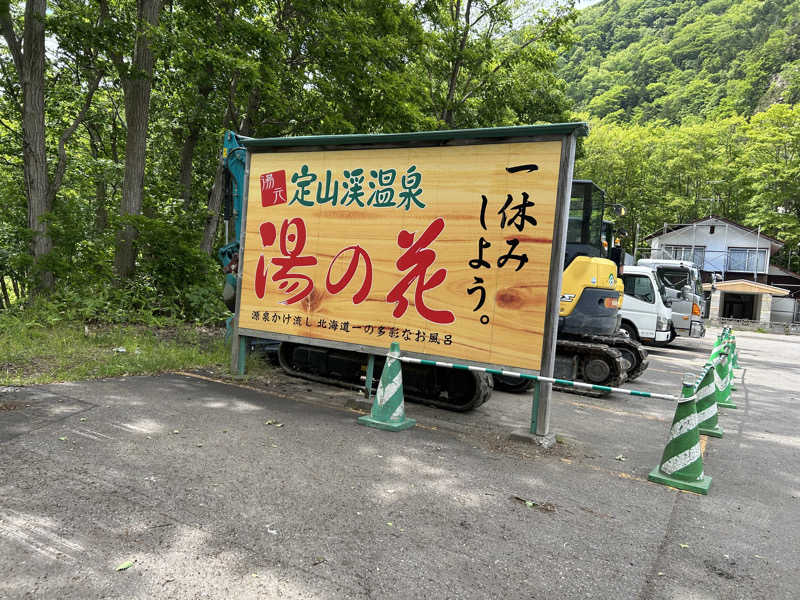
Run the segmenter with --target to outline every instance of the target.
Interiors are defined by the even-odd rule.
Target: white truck
[[[654,270],[648,267],[638,266],[624,266],[621,276],[624,284],[624,295],[621,308],[619,312],[621,318],[620,329],[634,340],[653,345],[664,345],[669,342],[672,322],[672,312],[664,285],[660,282]]]
[[[636,265],[650,268],[655,271],[657,278],[666,289],[666,297],[671,300],[672,316],[672,328],[669,341],[673,340],[676,336],[697,337],[705,337],[705,325],[702,316],[705,303],[699,270],[693,262],[671,259],[640,259]]]

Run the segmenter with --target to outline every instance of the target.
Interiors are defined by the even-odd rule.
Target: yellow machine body
[[[621,280],[617,275],[617,266],[609,259],[597,257],[579,256],[574,259],[564,271],[562,281],[562,290],[559,317],[568,317],[580,303],[584,290],[591,288],[613,291],[617,294],[616,304],[613,308],[615,313],[621,303],[624,288]]]

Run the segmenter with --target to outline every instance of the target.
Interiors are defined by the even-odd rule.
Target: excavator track
[[[532,390],[535,384],[534,380],[516,377],[508,375],[492,375],[494,382],[494,389],[511,393],[522,393]]]
[[[557,344],[557,365],[573,359],[577,373],[561,373],[556,366],[556,377],[611,387],[620,387],[627,379],[626,364],[620,351],[605,344],[567,339],[558,339]],[[582,389],[554,384],[552,388],[560,391],[584,396],[595,397],[607,396],[610,392]]]
[[[574,372],[566,372],[556,367],[555,377],[612,387],[617,387],[629,379],[629,375],[632,371],[636,378],[647,366],[647,354],[643,347],[639,355],[638,342],[616,336],[587,336],[580,339],[557,339],[557,365],[563,365],[573,361]],[[494,379],[495,388],[513,393],[522,393],[532,390],[536,381],[495,374]],[[592,397],[602,397],[610,393],[554,384],[553,389],[568,393]],[[625,354],[615,347],[623,339],[621,346],[629,352],[636,352],[642,359],[636,370],[630,371],[625,367],[629,363],[625,358]],[[583,370],[588,366],[593,377],[587,379]],[[607,370],[606,378],[598,379],[605,374],[603,365],[598,366],[596,361],[602,362]],[[595,368],[591,369],[593,362]]]
[[[619,335],[609,336],[596,336],[587,336],[585,339],[594,343],[603,344],[619,350],[622,355],[623,359],[630,363],[627,373],[627,381],[634,381],[646,370],[649,365],[648,354],[646,349],[641,343],[626,336]]]
[[[493,382],[491,375],[472,371],[408,364],[403,364],[403,382],[404,396],[407,400],[457,412],[469,411],[485,403],[492,396]],[[363,390],[362,373],[366,363],[366,355],[354,352],[301,345],[283,342],[278,351],[278,360],[281,367],[289,375],[313,381],[356,390]],[[384,361],[383,357],[376,357],[373,384],[373,393],[377,385]]]

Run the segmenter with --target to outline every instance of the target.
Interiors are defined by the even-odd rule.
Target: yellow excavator
[[[569,218],[559,315],[557,347],[554,377],[614,387],[637,378],[648,366],[647,352],[640,343],[619,332],[620,317],[619,312],[624,295],[619,270],[624,254],[614,238],[612,224],[604,220],[605,193],[590,180],[573,180],[569,211]],[[515,392],[524,391],[532,386],[528,381],[516,378],[495,376],[495,388]],[[576,392],[575,388],[554,386],[565,391]]]

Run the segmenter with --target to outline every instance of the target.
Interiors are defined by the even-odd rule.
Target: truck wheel
[[[622,334],[635,341],[639,341],[638,333],[637,332],[635,326],[627,322],[622,322],[620,326],[620,331]]]

